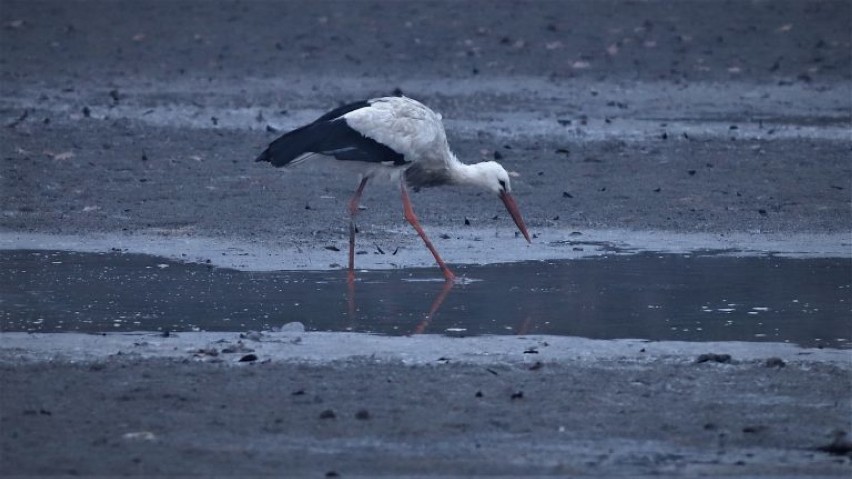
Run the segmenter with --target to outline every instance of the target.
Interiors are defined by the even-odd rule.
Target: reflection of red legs
[[[351,321],[355,319],[356,306],[355,299],[355,288],[354,273],[351,269],[348,273],[347,290],[347,297],[348,315]]]
[[[404,182],[401,182],[401,193],[404,210],[404,217],[415,229],[427,247],[433,255],[448,282],[452,282],[455,276],[443,261],[420,225],[415,214]]]
[[[422,334],[426,328],[437,313],[446,298],[454,285],[453,281],[449,280],[445,282],[440,293],[436,297],[432,304],[428,314],[414,329],[412,334]]]
[[[515,333],[517,335],[524,335],[528,334],[534,325],[533,321],[531,316],[527,316],[517,329]]]
[[[356,191],[350,201],[348,206],[348,210],[350,214],[350,224],[349,231],[350,231],[349,246],[348,280],[350,284],[354,281],[354,265],[355,243],[355,238],[356,226],[354,221],[355,217],[358,212],[359,201],[369,177],[364,177],[361,181]]]

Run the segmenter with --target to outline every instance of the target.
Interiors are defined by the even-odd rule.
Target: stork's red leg
[[[354,281],[354,260],[355,238],[356,226],[354,220],[355,216],[358,212],[359,201],[369,177],[364,177],[361,181],[356,191],[350,201],[348,208],[350,215],[350,229],[349,249],[348,278],[350,282]]]
[[[456,276],[452,272],[446,265],[429,239],[420,225],[415,214],[404,182],[401,182],[401,193],[404,210],[404,216],[409,223],[413,226],[427,247],[433,255],[448,282],[452,282]]]
[[[358,211],[359,201],[369,177],[364,177],[361,181],[359,185],[349,203],[348,210],[349,208],[350,215],[354,217]]]

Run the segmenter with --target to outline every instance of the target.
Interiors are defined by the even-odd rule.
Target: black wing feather
[[[342,116],[352,111],[370,106],[370,102],[362,101],[339,107],[323,115],[312,123],[296,129],[283,135],[271,143],[255,161],[267,161],[278,167],[284,166],[306,153],[317,153],[334,157],[339,160],[346,161],[379,162],[391,162],[395,165],[402,165],[407,163],[404,156],[389,147],[363,135],[355,129],[351,128]]]
[[[359,101],[343,105],[328,112],[319,117],[314,123],[317,123],[336,119],[350,112],[363,108],[369,107],[372,104],[367,101]]]

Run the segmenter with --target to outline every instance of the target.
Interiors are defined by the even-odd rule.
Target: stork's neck
[[[478,164],[466,164],[461,162],[453,155],[453,166],[451,169],[451,175],[454,183],[462,185],[470,185],[477,186],[483,183],[481,168]]]

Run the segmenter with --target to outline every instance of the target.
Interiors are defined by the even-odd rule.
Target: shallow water
[[[0,302],[3,331],[226,331],[269,330],[299,320],[311,331],[356,331],[397,335],[423,332],[456,335],[505,334],[553,334],[603,339],[620,338],[699,341],[788,341],[805,346],[848,347],[852,340],[851,261],[847,259],[795,259],[766,256],[737,257],[711,253],[684,255],[646,253],[554,262],[530,262],[453,268],[466,280],[447,290],[437,269],[360,271],[352,288],[347,285],[345,271],[303,272],[244,272],[135,254],[34,251],[1,251]]]

